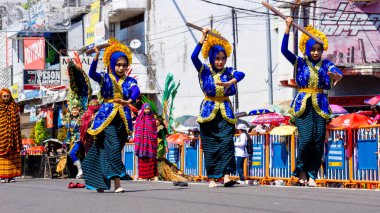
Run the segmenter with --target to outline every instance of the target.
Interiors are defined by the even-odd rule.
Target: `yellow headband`
[[[119,51],[117,52],[122,52],[126,55],[128,60],[128,64],[131,65],[132,63],[132,56],[131,52],[127,46],[121,43],[116,39],[114,38],[110,38],[108,42],[111,46],[107,47],[104,52],[103,59],[104,65],[107,67],[111,66],[110,65],[110,60],[113,53]]]
[[[230,43],[227,41],[225,41],[210,35],[209,36],[208,34],[207,39],[203,45],[202,50],[202,55],[206,60],[209,55],[210,50],[213,46],[218,45],[224,48],[225,51],[227,55],[227,59],[229,57],[232,51],[232,49]],[[221,35],[217,30],[213,29],[212,32],[216,34]]]
[[[328,40],[325,34],[322,32],[314,28],[310,25],[309,25],[305,27],[305,30],[309,32],[319,38],[324,42],[323,49],[324,47],[324,51],[327,51],[328,49]],[[310,37],[304,33],[303,33],[300,40],[299,45],[299,49],[303,52],[301,53],[305,53],[306,49],[306,43],[309,39]]]

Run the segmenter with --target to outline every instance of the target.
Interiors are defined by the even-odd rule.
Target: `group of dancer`
[[[74,141],[86,141],[86,155],[82,165],[75,155],[77,149],[74,142],[70,155],[78,169],[77,179],[83,176],[88,189],[103,192],[110,189],[112,179],[114,183],[114,191],[117,193],[126,191],[122,188],[120,181],[126,174],[120,153],[129,136],[134,132],[135,153],[138,158],[138,177],[145,179],[158,179],[158,176],[177,176],[172,180],[187,181],[186,177],[164,167],[171,166],[165,158],[166,148],[167,123],[158,114],[150,102],[146,102],[141,108],[134,126],[132,125],[131,104],[135,102],[140,94],[136,79],[129,76],[131,69],[132,55],[129,48],[115,40],[110,40],[110,46],[105,49],[103,57],[103,64],[108,68],[108,72],[96,72],[100,50],[95,46],[96,53],[89,71],[89,77],[100,85],[101,104],[97,104],[96,109],[84,108],[92,112],[84,115],[79,126],[84,135],[76,135]],[[229,174],[234,173],[236,168],[233,137],[237,121],[235,117],[229,97],[237,93],[237,83],[244,79],[245,74],[230,67],[226,67],[226,62],[231,53],[231,45],[226,41],[210,35],[211,29],[203,28],[202,37],[193,52],[191,59],[198,73],[199,83],[205,97],[201,104],[198,120],[206,170],[210,188],[218,187],[217,181],[223,178],[223,186],[230,187],[237,183],[230,178]],[[325,140],[326,122],[330,114],[327,95],[323,90],[328,90],[342,78],[342,73],[330,61],[321,58],[322,54],[328,47],[328,41],[324,34],[310,26],[304,28],[325,42],[322,45],[304,33],[301,38],[300,48],[305,57],[296,56],[288,50],[289,33],[292,22],[292,18],[286,18],[286,27],[281,50],[288,61],[294,65],[294,78],[299,90],[291,105],[291,113],[294,115],[299,132],[298,154],[293,175],[299,178],[299,182],[311,186],[316,186],[315,180],[320,166],[323,152],[323,144]],[[14,171],[11,176],[4,168],[5,161],[11,161],[20,148],[18,144],[6,145],[10,140],[0,140],[0,178],[11,178],[21,174]],[[204,58],[209,60],[209,65],[202,63],[198,56],[201,51]],[[0,113],[7,113],[2,109],[10,104],[2,99]],[[74,130],[78,120],[72,119],[69,127]],[[75,112],[78,108],[73,107],[72,112],[73,119],[79,113]],[[87,99],[81,103],[90,101]],[[218,34],[215,30],[211,32]],[[12,119],[18,117],[13,115]]]

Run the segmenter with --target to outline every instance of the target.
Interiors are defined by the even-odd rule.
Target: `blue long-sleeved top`
[[[97,135],[107,127],[113,119],[118,112],[122,119],[125,125],[127,133],[131,133],[133,130],[131,115],[131,112],[129,106],[122,106],[117,103],[113,103],[114,99],[120,99],[127,100],[132,99],[134,102],[140,94],[136,79],[129,77],[124,76],[120,77],[118,82],[114,76],[104,72],[98,73],[96,71],[97,64],[97,60],[94,60],[91,65],[89,72],[89,76],[95,81],[99,83],[101,88],[100,93],[104,100],[100,108],[96,114],[93,122],[91,126],[87,132],[91,135]]]
[[[301,116],[305,110],[307,101],[311,97],[313,107],[319,115],[326,119],[330,118],[330,112],[327,94],[322,91],[331,89],[332,80],[327,73],[330,72],[336,73],[342,76],[342,73],[333,63],[326,59],[323,59],[315,62],[311,62],[307,57],[303,58],[297,56],[292,53],[288,50],[289,35],[284,33],[281,50],[282,54],[286,57],[288,61],[294,65],[294,71],[295,81],[300,90],[298,92],[293,101],[291,105],[290,113],[297,117]]]
[[[211,68],[199,60],[198,56],[202,48],[202,44],[198,43],[193,52],[191,58],[193,63],[195,67],[198,72],[198,75],[200,86],[205,96],[205,97],[201,104],[200,110],[200,114],[197,121],[201,123],[210,121],[215,118],[217,112],[220,109],[222,115],[225,120],[231,123],[235,124],[237,120],[234,115],[231,103],[228,97],[236,94],[236,85],[231,85],[226,91],[223,86],[216,85],[216,83],[221,82],[227,82],[235,78],[239,83],[245,76],[244,72],[237,71],[230,67],[227,67],[220,71],[215,71]]]

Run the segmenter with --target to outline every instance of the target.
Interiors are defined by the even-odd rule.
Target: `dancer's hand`
[[[96,54],[94,58],[95,61],[97,61],[100,54],[99,51],[98,46],[96,46],[95,45],[94,50]]]
[[[289,34],[291,26],[292,26],[293,19],[291,17],[287,17],[285,21],[286,25],[286,29],[285,34]]]
[[[335,72],[328,72],[327,74],[333,81],[333,85],[336,86],[338,82],[342,79],[342,75],[334,73]]]
[[[123,106],[126,106],[132,103],[132,100],[130,99],[126,101],[126,100],[121,99],[118,99],[114,100],[114,103],[117,103]]]
[[[224,93],[226,93],[226,92],[230,86],[236,83],[237,82],[235,78],[231,79],[230,81],[226,82],[217,82],[216,85],[221,86],[225,87],[224,88]]]
[[[210,31],[210,29],[208,28],[203,28],[202,33],[203,34],[201,39],[200,42],[202,45],[206,39],[208,34]]]

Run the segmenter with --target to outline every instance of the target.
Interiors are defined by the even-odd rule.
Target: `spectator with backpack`
[[[247,149],[246,149],[249,136],[247,132],[247,126],[244,124],[239,124],[236,129],[237,129],[239,135],[236,139],[234,143],[235,149],[235,156],[237,160],[236,166],[239,177],[239,179],[236,183],[243,184],[244,184],[244,168],[243,170],[244,165],[244,161],[248,155]]]

